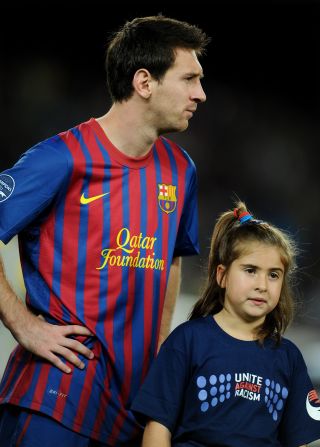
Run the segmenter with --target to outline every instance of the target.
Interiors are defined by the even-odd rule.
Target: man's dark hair
[[[210,40],[203,31],[194,25],[160,15],[154,16],[138,18],[124,24],[122,28],[112,36],[107,50],[106,61],[107,81],[110,94],[113,102],[120,102],[129,99],[133,93],[132,81],[134,75],[137,70],[143,68],[147,69],[156,80],[160,81],[166,72],[173,64],[175,60],[175,49],[179,48],[195,50],[197,55],[201,55],[204,51],[206,46]]]

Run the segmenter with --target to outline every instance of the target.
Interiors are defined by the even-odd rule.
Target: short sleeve
[[[172,340],[175,334],[171,334],[161,348],[157,358],[155,359],[141,388],[133,402],[132,409],[138,420],[143,426],[149,420],[153,420],[158,422],[167,427],[169,431],[173,432],[175,426],[179,415],[188,378],[188,369],[185,353],[173,346]]]
[[[25,152],[14,166],[0,174],[0,240],[5,243],[9,242],[11,238],[20,232],[42,212],[54,199],[68,175],[68,160],[63,151],[57,149],[54,143],[56,139],[52,138],[46,142],[41,143]]]
[[[199,254],[198,229],[198,211],[197,194],[198,190],[196,169],[194,164],[190,158],[190,180],[179,225],[176,242],[174,253],[174,257]]]
[[[302,445],[307,444],[320,438],[320,402],[308,374],[306,365],[302,356],[299,350],[296,348],[296,356],[291,385],[283,417],[281,421],[279,429],[280,439],[284,447],[298,447]]]

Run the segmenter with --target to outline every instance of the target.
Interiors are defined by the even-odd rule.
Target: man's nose
[[[193,98],[192,98],[195,102],[200,103],[205,102],[206,100],[206,95],[202,86],[201,83],[199,83],[195,92],[194,93]]]

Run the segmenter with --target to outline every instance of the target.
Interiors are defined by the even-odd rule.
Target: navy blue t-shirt
[[[304,360],[298,348],[287,339],[283,339],[279,347],[271,340],[267,340],[262,348],[256,341],[243,341],[232,337],[223,331],[211,316],[184,323],[174,330],[165,342],[133,404],[133,409],[137,416],[143,423],[150,419],[157,421],[167,427],[172,434],[172,445],[176,447],[188,446],[243,447],[278,446],[297,447],[320,438],[320,402],[310,380]]]

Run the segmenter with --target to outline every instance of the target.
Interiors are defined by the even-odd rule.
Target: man
[[[27,292],[25,308],[14,294],[0,269],[0,316],[19,343],[8,364],[0,389],[0,402],[4,404],[0,421],[0,446],[10,437],[24,447],[63,445],[67,447],[137,445],[141,434],[130,409],[130,405],[160,344],[167,335],[180,281],[180,256],[198,253],[196,199],[196,175],[193,163],[187,153],[160,134],[185,130],[199,103],[206,100],[201,84],[202,70],[197,57],[202,53],[209,39],[198,27],[161,16],[134,19],[115,34],[109,44],[106,61],[108,84],[113,104],[107,114],[98,119],[92,119],[39,144],[25,153],[14,167],[0,174],[0,185],[3,195],[0,199],[0,238],[5,244],[18,233],[24,278]]]

